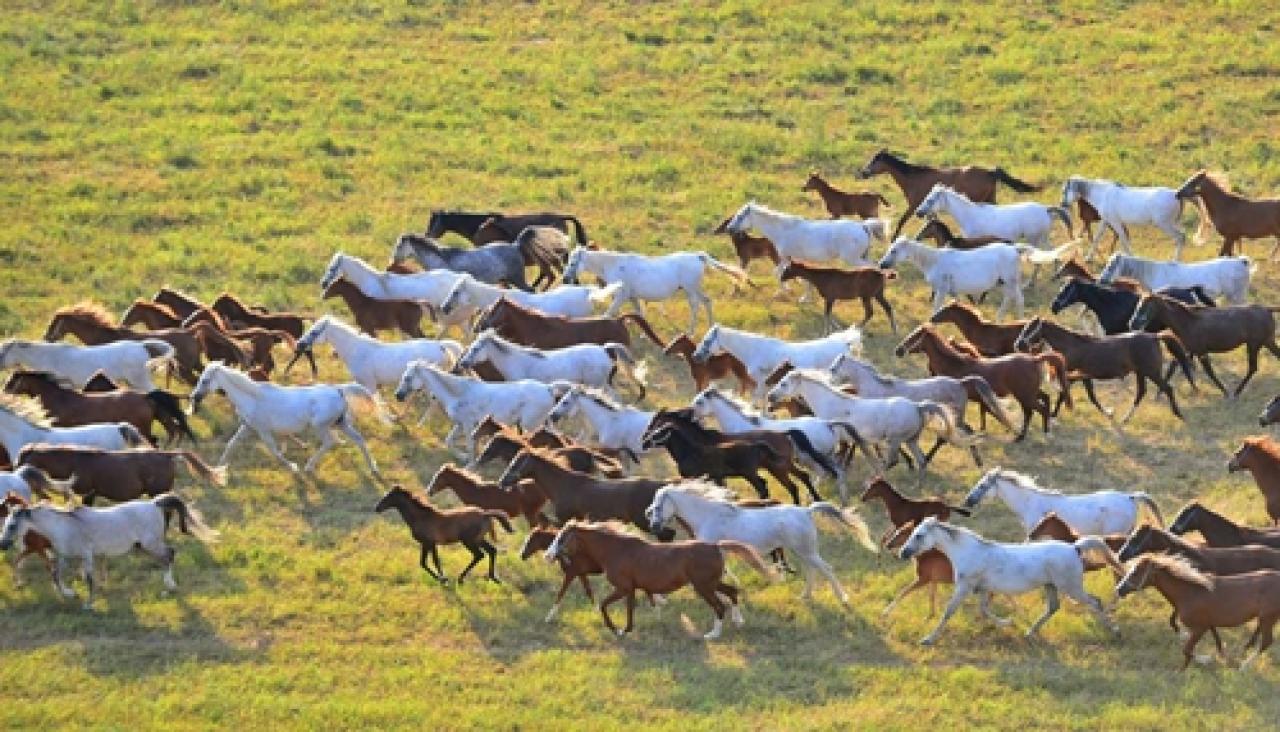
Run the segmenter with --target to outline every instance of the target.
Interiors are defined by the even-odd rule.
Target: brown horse
[[[779,264],[780,257],[773,242],[766,237],[753,235],[744,231],[736,232],[729,231],[727,227],[732,219],[731,215],[722,221],[713,231],[714,234],[724,234],[729,236],[734,248],[742,269],[746,270],[750,261],[757,259],[763,259],[772,262],[775,266]]]
[[[1243,239],[1275,237],[1276,243],[1271,252],[1272,259],[1280,247],[1280,199],[1249,199],[1230,191],[1225,179],[1218,175],[1200,169],[1177,189],[1176,195],[1181,200],[1200,198],[1208,218],[1223,239],[1220,256],[1233,256],[1237,242]]]
[[[877,499],[882,500],[892,526],[882,535],[880,544],[888,549],[888,540],[898,529],[909,524],[915,524],[930,516],[936,517],[942,521],[947,521],[953,511],[967,517],[972,513],[967,509],[950,505],[940,498],[912,499],[904,496],[881,476],[875,476],[868,480],[860,501],[867,503]]]
[[[856,216],[863,219],[877,218],[880,214],[880,205],[891,210],[891,204],[881,194],[871,191],[845,192],[835,188],[823,178],[820,171],[814,170],[809,175],[801,190],[802,192],[817,191],[828,213],[833,220],[845,216]]]
[[[603,568],[583,553],[573,556],[560,556],[556,561],[563,574],[563,581],[557,593],[553,604],[545,618],[545,622],[551,622],[557,614],[564,596],[574,579],[578,579],[589,601],[595,606],[596,600],[588,576],[603,574]],[[520,553],[521,560],[526,560],[536,553],[545,552],[554,542],[561,529],[547,526],[534,526],[531,530],[521,548]],[[646,592],[651,605],[654,605],[654,597]]]
[[[895,355],[902,357],[909,353],[924,353],[932,374],[961,378],[971,375],[982,376],[998,396],[1012,396],[1019,404],[1024,418],[1016,442],[1025,438],[1033,413],[1039,412],[1045,433],[1049,432],[1050,397],[1040,389],[1042,378],[1042,365],[1048,365],[1056,378],[1062,392],[1069,392],[1065,404],[1070,408],[1069,384],[1065,361],[1061,355],[1056,353],[1016,354],[990,359],[964,354],[952,347],[940,336],[932,325],[922,324],[906,337],[895,349]],[[970,393],[970,398],[981,403],[979,394]],[[982,412],[982,424],[985,425],[985,406]]]
[[[1195,355],[1208,376],[1227,397],[1228,391],[1214,372],[1209,354],[1230,352],[1242,346],[1247,349],[1248,371],[1231,395],[1237,398],[1258,369],[1258,354],[1265,347],[1275,358],[1280,359],[1280,348],[1275,341],[1275,320],[1273,308],[1259,305],[1225,306],[1209,308],[1189,306],[1168,296],[1152,292],[1141,299],[1130,321],[1131,330],[1140,330],[1157,320],[1173,331],[1189,353]]]
[[[583,473],[596,474],[610,478],[623,478],[626,474],[621,464],[616,460],[607,456],[595,449],[584,445],[570,445],[562,447],[549,447],[555,456],[566,463],[572,470]],[[494,435],[476,457],[475,465],[483,466],[497,459],[509,464],[521,450],[534,446],[531,442],[512,432],[504,432]]]
[[[1053,275],[1052,279],[1078,279],[1090,283],[1097,283],[1097,276],[1090,270],[1085,262],[1077,255],[1073,254],[1071,258],[1064,262]],[[1113,289],[1126,291],[1140,294],[1145,290],[1140,283],[1130,278],[1120,277],[1112,280],[1107,286]],[[1079,203],[1084,203],[1082,198]]]
[[[1002,324],[987,319],[974,307],[959,301],[953,301],[934,312],[929,321],[934,324],[952,323],[976,349],[985,357],[998,357],[1016,352],[1015,342],[1028,320],[1017,320]]]
[[[219,331],[236,343],[239,350],[248,354],[248,363],[251,370],[270,374],[276,366],[271,352],[275,346],[282,345],[291,350],[296,350],[296,339],[286,331],[259,327],[231,328],[223,317],[215,311],[205,306],[201,306],[183,321],[183,326],[198,333],[207,332],[197,326],[202,323],[206,323]],[[212,360],[225,360],[217,358],[210,354]]]
[[[1136,529],[1117,551],[1119,560],[1127,562],[1144,554],[1163,553],[1184,557],[1196,569],[1218,576],[1233,575],[1262,570],[1280,570],[1280,549],[1254,545],[1245,545],[1233,547],[1209,547],[1196,545],[1160,528],[1145,524]]]
[[[993,236],[961,237],[954,234],[948,226],[939,219],[935,218],[929,220],[914,237],[921,241],[932,240],[940,247],[969,250],[978,248],[989,244],[1006,242],[1004,238]]]
[[[888,282],[897,278],[895,270],[883,270],[877,267],[859,267],[848,269],[818,266],[789,260],[779,274],[780,281],[785,282],[794,279],[800,279],[810,283],[824,300],[824,319],[827,332],[841,328],[832,315],[832,310],[835,303],[842,300],[861,300],[864,317],[858,326],[863,328],[873,315],[871,304],[872,299],[879,303],[889,320],[892,332],[896,335],[897,331],[893,311],[883,293]]]
[[[85,505],[92,505],[97,496],[115,502],[129,501],[144,496],[157,496],[172,491],[176,477],[176,466],[183,463],[190,473],[212,485],[221,486],[226,484],[226,468],[208,466],[198,455],[186,450],[108,450],[74,446],[37,444],[24,447],[18,455],[18,464],[33,465],[56,479],[70,481],[71,490],[82,497]]]
[[[523,435],[516,429],[498,422],[488,415],[472,432],[472,443],[478,445],[485,440],[501,434],[511,437],[530,447],[557,450],[572,448],[581,448],[590,451],[592,461],[598,466],[595,470],[585,470],[574,468],[580,472],[599,472],[607,477],[624,477],[620,462],[623,457],[630,459],[633,463],[638,463],[638,458],[627,448],[610,448],[579,445],[546,427],[542,427],[527,435]],[[505,458],[509,461],[515,455]]]
[[[261,312],[246,305],[229,293],[224,292],[217,297],[210,307],[234,327],[255,327],[286,332],[296,340],[301,337],[305,329],[304,318],[297,314],[286,312]]]
[[[28,530],[23,537],[22,551],[10,561],[15,585],[21,585],[22,581],[19,572],[20,566],[27,557],[34,555],[42,559],[51,577],[56,579],[53,561],[53,545],[46,537],[34,530]],[[0,523],[8,517],[10,510],[24,508],[29,506],[26,500],[20,495],[10,492],[0,502]]]
[[[1081,538],[1078,533],[1055,513],[1051,511],[1043,516],[1039,522],[1028,532],[1028,540],[1054,540],[1073,543]],[[1124,545],[1129,537],[1125,535],[1109,535],[1101,537],[1113,552],[1118,552]],[[1115,572],[1115,567],[1089,556],[1082,556],[1086,571],[1096,571],[1110,567]]]
[[[337,297],[342,299],[352,314],[357,327],[364,333],[376,337],[380,331],[398,331],[411,338],[426,338],[419,324],[425,311],[422,305],[414,301],[382,300],[369,297],[353,284],[340,276],[324,290],[322,298],[326,300]]]
[[[719,637],[726,609],[731,610],[731,621],[742,626],[743,620],[738,605],[738,589],[723,580],[726,554],[736,554],[755,570],[772,581],[774,574],[752,547],[742,542],[726,540],[714,542],[688,541],[657,543],[623,532],[615,525],[572,522],[564,527],[547,551],[548,559],[581,557],[599,566],[615,589],[600,602],[600,611],[609,630],[620,636],[632,630],[636,591],[652,594],[668,594],[686,585],[692,585],[697,593],[712,609],[716,616],[714,627],[703,637],[710,640]],[[616,627],[608,613],[608,606],[621,599],[626,599],[627,623],[621,631]]]
[[[475,508],[470,506],[454,509],[440,509],[432,505],[429,500],[414,495],[399,485],[395,485],[380,499],[374,508],[378,514],[388,509],[396,509],[416,540],[421,544],[419,565],[433,578],[445,586],[450,582],[443,572],[438,551],[438,545],[460,543],[472,553],[472,560],[457,578],[457,583],[461,585],[470,571],[487,555],[489,559],[488,578],[496,583],[500,582],[495,571],[497,548],[485,537],[495,535],[492,523],[496,521],[510,534],[514,531],[505,513],[500,510]],[[435,571],[428,567],[428,555],[434,560]]]
[[[168,308],[180,319],[184,319],[201,306],[201,302],[183,292],[167,287],[162,287],[153,297],[152,301]]]
[[[450,490],[466,505],[484,509],[500,510],[513,519],[518,516],[523,516],[530,527],[546,524],[548,519],[540,513],[546,502],[542,494],[526,482],[518,483],[509,490],[500,489],[496,483],[484,481],[481,477],[462,468],[453,463],[448,463],[440,467],[429,483],[426,493],[428,497]]]
[[[205,356],[211,361],[221,361],[227,364],[243,369],[249,369],[255,366],[248,345],[239,343],[221,331],[211,323],[203,321],[197,321],[186,327],[194,335],[200,343]]]
[[[1252,475],[1259,491],[1263,496],[1267,512],[1274,525],[1280,526],[1280,443],[1266,436],[1245,437],[1243,443],[1227,464],[1228,471],[1233,473],[1247,469]]]
[[[85,345],[97,345],[125,340],[136,341],[147,339],[163,340],[173,347],[178,376],[189,384],[195,384],[203,367],[201,345],[193,334],[183,328],[172,328],[150,331],[136,331],[115,325],[111,315],[98,304],[84,302],[61,308],[56,311],[43,337],[47,342],[59,341],[68,334],[73,334]]]
[[[634,323],[658,348],[665,348],[666,344],[656,333],[645,318],[637,313],[628,313],[613,317],[597,317],[575,318],[549,314],[524,306],[501,296],[480,318],[475,327],[477,333],[493,328],[502,338],[521,344],[545,350],[563,348],[585,343],[606,344],[619,342],[631,348],[631,334],[627,327],[627,323]]]
[[[194,444],[198,440],[192,431],[176,395],[159,388],[146,393],[130,390],[116,390],[104,393],[80,392],[51,374],[40,372],[15,372],[4,386],[4,392],[32,396],[37,398],[55,426],[69,427],[101,423],[124,422],[131,424],[154,446],[158,443],[152,431],[152,423],[158,421],[167,433],[167,442],[171,444],[186,436]]]
[[[744,364],[736,357],[726,351],[711,356],[704,362],[695,361],[692,357],[698,345],[686,334],[682,332],[670,341],[664,350],[664,355],[677,355],[683,359],[688,366],[689,371],[698,391],[702,391],[713,381],[734,377],[738,384],[737,390],[740,395],[748,395],[756,389],[757,383],[749,374]]]
[[[1253,528],[1239,525],[1214,512],[1197,502],[1192,502],[1185,506],[1170,524],[1169,531],[1177,535],[1183,535],[1191,531],[1199,531],[1208,547],[1229,547],[1254,544],[1280,549],[1280,528]]]
[[[1173,606],[1176,616],[1189,631],[1189,636],[1183,646],[1184,662],[1180,670],[1185,670],[1193,658],[1194,648],[1205,633],[1214,629],[1220,655],[1226,660],[1226,656],[1215,628],[1240,626],[1255,618],[1258,622],[1255,631],[1245,647],[1257,646],[1255,652],[1241,664],[1246,668],[1259,653],[1265,652],[1272,644],[1274,627],[1280,616],[1280,572],[1261,571],[1232,576],[1211,576],[1196,570],[1185,559],[1166,555],[1147,555],[1138,560],[1116,587],[1117,594],[1122,597],[1152,586]]]
[[[120,323],[120,327],[130,327],[136,325],[140,325],[152,330],[179,327],[182,319],[169,307],[158,303],[141,299],[137,299],[124,311]]]
[[[928,617],[932,618],[936,613],[936,597],[938,584],[954,584],[954,572],[952,564],[945,554],[935,548],[913,556],[915,564],[916,577],[914,581],[899,591],[882,612],[882,617],[886,617],[900,601],[913,592],[928,586],[930,590],[930,611]],[[883,542],[886,549],[895,549],[901,547],[910,536],[916,527],[916,522],[908,522],[894,530]]]
[[[906,208],[897,223],[890,239],[896,239],[906,222],[936,183],[943,183],[975,202],[995,203],[997,185],[1003,183],[1019,193],[1028,193],[1038,191],[1039,187],[1014,178],[998,167],[993,169],[975,166],[953,167],[933,167],[911,163],[882,148],[873,155],[866,165],[859,170],[858,177],[865,178],[885,173],[890,175],[907,200]]]
[[[1157,333],[1133,332],[1114,335],[1096,336],[1071,330],[1041,317],[1035,317],[1025,325],[1015,344],[1019,351],[1028,352],[1046,344],[1064,357],[1072,378],[1083,383],[1090,402],[1108,418],[1112,413],[1100,405],[1092,381],[1121,379],[1132,373],[1136,378],[1136,392],[1132,406],[1121,422],[1127,422],[1146,394],[1146,383],[1149,378],[1168,399],[1171,410],[1179,419],[1184,419],[1177,405],[1176,397],[1163,372],[1162,343],[1193,387],[1195,383],[1189,358],[1177,336],[1167,331]],[[1054,411],[1055,416],[1062,400],[1061,395]]]

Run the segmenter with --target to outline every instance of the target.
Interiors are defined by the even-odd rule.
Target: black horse
[[[508,215],[496,212],[478,212],[435,210],[431,214],[425,234],[428,238],[438,238],[449,232],[457,233],[475,244],[487,243],[476,241],[476,233],[487,220],[503,234],[502,240],[512,242],[527,226],[551,226],[570,235],[570,224],[573,228],[572,235],[579,245],[587,244],[588,238],[583,226],[575,215],[550,212]]]
[[[1051,310],[1055,315],[1073,304],[1081,303],[1096,315],[1106,334],[1113,335],[1130,332],[1130,321],[1141,298],[1138,293],[1097,284],[1078,279],[1072,279],[1058,292],[1051,304]],[[1199,286],[1185,288],[1165,288],[1157,292],[1187,304],[1216,307],[1216,302]],[[1161,320],[1154,319],[1145,327],[1146,332],[1157,332],[1167,327]]]

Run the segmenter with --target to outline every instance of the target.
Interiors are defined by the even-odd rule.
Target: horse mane
[[[86,320],[96,325],[107,328],[113,328],[117,327],[114,316],[101,305],[91,301],[82,301],[73,305],[62,307],[55,311],[54,318],[65,317]]]
[[[179,319],[176,313],[167,305],[157,302],[140,298],[135,298],[129,309],[135,308],[155,310],[167,316],[175,319]]]
[[[590,399],[596,402],[604,408],[614,412],[622,412],[626,407],[612,398],[602,390],[598,388],[585,385],[574,385],[574,389],[582,396]]]
[[[1256,449],[1263,453],[1273,461],[1280,462],[1280,443],[1265,435],[1246,437],[1244,440],[1245,445]]]
[[[695,496],[714,503],[724,504],[725,507],[737,510],[739,508],[736,504],[738,497],[734,492],[726,488],[701,479],[691,479],[667,485],[666,489],[670,491],[677,491]]]
[[[458,474],[476,483],[485,483],[486,479],[479,474],[471,471],[462,466],[452,462],[448,462],[440,466],[434,475],[431,482],[433,483],[438,476],[447,470]],[[512,437],[502,433],[494,434],[494,439],[501,437]]]
[[[995,477],[1007,480],[1022,488],[1036,492],[1045,495],[1064,495],[1061,490],[1047,488],[1039,485],[1033,477],[1010,469],[998,468],[994,468],[991,472]]]
[[[65,390],[74,390],[75,387],[72,381],[53,373],[44,371],[16,371],[11,378],[25,377],[32,378]]]
[[[732,405],[742,414],[746,417],[751,418],[759,417],[760,415],[748,402],[728,392],[722,390],[717,387],[712,386],[707,388],[704,392],[709,396],[713,395],[718,397]]]
[[[34,399],[6,393],[0,393],[0,411],[27,422],[37,427],[46,429],[52,427],[50,418],[38,401]],[[16,455],[11,458],[16,460]]]
[[[1164,570],[1177,579],[1211,590],[1214,586],[1214,578],[1209,575],[1198,570],[1185,557],[1169,554],[1148,554],[1143,559],[1156,568]]]
[[[891,165],[907,172],[915,172],[929,170],[927,167],[909,162],[904,158],[886,148],[882,148],[872,157],[879,157],[888,161]]]
[[[1206,170],[1202,170],[1203,178],[1224,192],[1228,193],[1232,192],[1230,181],[1226,173],[1220,172],[1213,172]]]

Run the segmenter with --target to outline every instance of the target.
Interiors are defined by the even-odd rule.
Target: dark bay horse
[[[548,212],[525,214],[504,214],[497,212],[474,212],[450,210],[434,210],[431,214],[425,233],[427,237],[438,238],[449,232],[456,233],[474,243],[477,231],[487,222],[501,230],[505,235],[504,241],[514,241],[525,228],[532,226],[550,226],[567,233],[572,225],[574,238],[577,244],[586,245],[589,240],[581,222],[574,215]]]

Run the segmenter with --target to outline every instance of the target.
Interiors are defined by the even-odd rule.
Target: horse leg
[[[480,548],[488,554],[489,562],[488,578],[495,583],[501,584],[501,580],[496,576],[496,558],[497,550],[495,546],[487,540],[482,539],[480,542]]]
[[[246,423],[241,422],[237,430],[228,441],[218,462],[220,467],[226,467],[229,455],[235,446],[247,436],[251,428]]]
[[[95,590],[93,571],[93,556],[91,552],[82,557],[82,572],[87,588],[87,596],[82,607],[87,610],[91,610],[93,602]]]
[[[740,607],[739,589],[731,585],[722,581],[717,584],[715,591],[716,593],[728,607],[731,622],[736,626],[740,627],[745,624],[745,619],[742,614]]]
[[[1050,430],[1049,420],[1051,415],[1050,404],[1050,398],[1044,391],[1038,391],[1036,398],[1037,409],[1041,415],[1044,433],[1048,434]]]
[[[485,552],[481,550],[478,542],[472,541],[464,541],[462,545],[472,553],[472,558],[470,563],[466,566],[457,579],[457,584],[462,586],[466,577],[473,567],[477,565],[485,556]]]
[[[1146,378],[1143,374],[1135,372],[1136,382],[1136,388],[1134,401],[1125,415],[1121,420],[1121,424],[1127,423],[1146,394]],[[1175,415],[1181,419],[1182,415],[1179,413],[1173,393],[1167,384],[1162,384],[1156,382],[1159,390],[1167,394],[1170,400],[1171,407]],[[1157,371],[1155,378],[1160,377]]]
[[[1197,357],[1208,378],[1222,391],[1224,397],[1229,397],[1230,393],[1213,370],[1212,364],[1209,358],[1208,354],[1203,354]]]
[[[914,211],[916,206],[909,205],[905,207],[904,212],[897,222],[894,229],[893,234],[889,237],[890,241],[896,240],[905,224]]]
[[[430,546],[430,553],[436,569],[436,575],[441,583],[446,585],[450,583],[449,579],[446,575],[443,569],[437,544],[432,543]]]
[[[899,334],[896,327],[896,321],[893,310],[887,299],[882,292],[873,296],[885,312],[890,324],[891,332],[895,335]]]
[[[1240,238],[1236,236],[1224,236],[1219,255],[1221,257],[1228,257],[1233,256],[1236,243]]]
[[[1012,620],[998,615],[991,609],[990,605],[992,597],[992,592],[983,592],[980,599],[980,612],[982,616],[990,620],[1000,627],[1006,627],[1012,624]]]
[[[917,439],[913,438],[906,443],[908,448],[915,459],[917,464],[917,483],[922,484],[924,480],[928,465],[928,460],[922,451],[920,447]]]
[[[608,606],[630,593],[626,590],[616,588],[600,602],[599,608],[607,628],[614,634],[620,637],[624,634],[624,631],[618,629],[613,622],[607,610]]]
[[[1262,345],[1252,343],[1247,345],[1247,349],[1248,367],[1247,372],[1236,388],[1233,395],[1233,399],[1238,399],[1241,392],[1257,371],[1258,367],[1258,356]]]
[[[305,464],[303,468],[303,472],[311,474],[320,460],[336,443],[335,439],[329,429],[320,429],[321,444],[313,455]]]
[[[935,442],[924,456],[924,463],[930,463],[936,454],[945,442],[945,440],[941,437],[936,437]]]
[[[695,291],[684,289],[686,299],[690,312],[690,323],[688,331],[691,334],[696,332],[696,326],[699,304]],[[715,321],[709,316],[709,327]]]
[[[702,637],[706,640],[715,640],[719,638],[721,634],[725,609],[725,605],[721,600],[713,588],[695,585],[695,589],[700,597],[710,606],[715,615],[715,619],[712,629]]]
[[[544,619],[544,622],[551,623],[557,614],[564,596],[575,577],[565,572],[562,581],[562,583],[555,597],[553,604]],[[589,583],[585,574],[577,576],[581,581],[584,591],[587,595],[589,600],[594,604],[594,597]]]
[[[273,455],[293,473],[298,473],[299,469],[296,463],[289,461],[280,449],[273,436],[268,430],[255,430],[258,436],[267,448],[269,452]]]
[[[800,505],[799,493],[799,489],[791,479],[785,467],[773,466],[769,466],[765,468],[791,496],[796,505]],[[767,486],[765,486],[765,495],[761,497],[767,497]]]
[[[921,645],[930,646],[934,644],[946,624],[972,590],[968,585],[957,581],[951,598],[945,607],[941,617],[933,630],[920,641]]]
[[[1091,403],[1105,416],[1109,418],[1114,418],[1114,410],[1110,410],[1103,407],[1098,400],[1094,387],[1093,380],[1087,378],[1082,380],[1087,395]],[[1065,392],[1059,395],[1057,404],[1054,411],[1056,417],[1063,402]],[[1145,385],[1141,388],[1145,389]]]
[[[1030,423],[1033,417],[1033,410],[1031,406],[1020,401],[1019,402],[1023,415],[1023,419],[1021,429],[1018,435],[1014,438],[1014,442],[1021,442],[1026,438]],[[981,427],[985,428],[985,418]]]
[[[443,582],[445,579],[437,575],[430,567],[428,563],[428,557],[431,550],[429,548],[425,543],[420,546],[420,567],[429,574],[432,578]]]
[[[1057,587],[1053,585],[1046,585],[1044,588],[1044,594],[1046,602],[1046,608],[1044,612],[1033,624],[1026,634],[1026,638],[1033,638],[1037,636],[1042,626],[1056,613],[1060,606]]]
[[[1118,626],[1107,614],[1104,606],[1100,599],[1087,592],[1083,583],[1082,575],[1068,585],[1064,585],[1062,589],[1068,596],[1087,608],[1096,616],[1101,624],[1111,632],[1113,636],[1118,637],[1120,632]]]
[[[1194,656],[1194,648],[1206,631],[1206,627],[1189,628],[1189,635],[1183,647],[1184,658],[1184,662],[1179,671],[1185,671]]]
[[[843,606],[848,606],[848,595],[840,583],[832,567],[814,550],[807,556],[803,557],[804,561],[824,576],[836,597]]]
[[[346,434],[361,452],[371,473],[376,477],[381,477],[380,472],[367,446],[366,441],[350,421],[350,413],[344,413],[343,418],[339,424],[339,428]]]
[[[881,618],[887,618],[890,613],[906,596],[928,584],[930,584],[918,575],[914,582],[905,587],[896,594],[894,598],[890,601],[882,611]],[[931,612],[930,617],[934,614]]]

